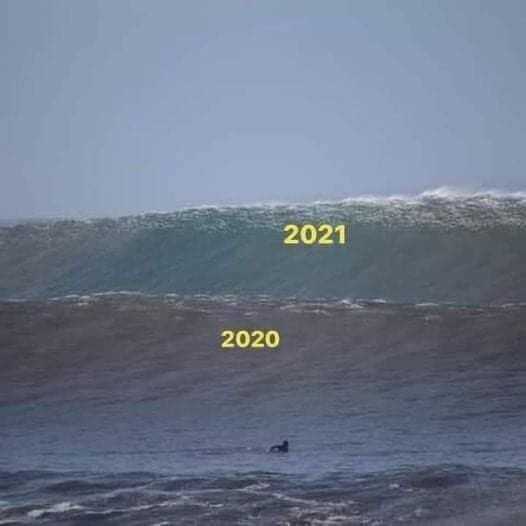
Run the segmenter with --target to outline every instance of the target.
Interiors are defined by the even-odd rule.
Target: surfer
[[[281,445],[274,445],[270,448],[269,452],[278,452],[287,453],[288,451],[288,441],[286,440],[285,439]]]

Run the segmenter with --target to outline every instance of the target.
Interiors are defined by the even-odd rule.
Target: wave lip
[[[0,222],[0,230],[18,228],[23,225],[29,225],[43,232],[48,230],[55,225],[88,225],[99,226],[118,225],[123,228],[159,227],[168,226],[174,221],[182,221],[234,215],[247,219],[272,220],[275,214],[280,212],[306,214],[349,212],[359,213],[365,209],[383,209],[387,218],[395,219],[399,211],[418,212],[427,207],[442,207],[446,211],[459,213],[464,212],[466,217],[478,210],[501,212],[492,218],[516,224],[513,218],[518,219],[517,214],[523,217],[526,206],[526,192],[520,191],[510,192],[494,189],[470,191],[449,187],[440,187],[417,194],[403,194],[381,195],[366,194],[334,200],[318,200],[307,202],[282,202],[278,201],[242,204],[208,204],[181,208],[174,211],[151,211],[117,217],[61,218],[41,218]],[[413,218],[414,222],[431,220],[432,215],[418,214]],[[368,219],[365,215],[360,219],[371,221],[384,219],[384,217],[371,215]]]

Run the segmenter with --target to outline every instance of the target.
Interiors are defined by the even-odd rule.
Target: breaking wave
[[[466,304],[521,302],[526,299],[526,194],[493,192],[461,193],[445,188],[413,196],[361,197],[335,202],[208,207],[116,218],[30,222],[0,228],[0,298],[47,298],[59,295],[125,290],[147,293],[270,295],[274,297],[323,298],[382,298],[395,302],[446,302]],[[291,247],[283,245],[283,228],[286,223],[350,223],[350,244],[342,246]]]

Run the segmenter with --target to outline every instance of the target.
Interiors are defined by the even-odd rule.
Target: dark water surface
[[[257,299],[127,295],[117,294],[65,298],[59,301],[0,303],[0,502],[0,521],[6,523],[129,524],[354,524],[430,523],[459,524],[521,524],[526,464],[526,305],[471,307]],[[220,350],[220,332],[226,328],[265,328],[281,331],[281,346],[274,350]],[[266,447],[287,437],[292,446],[289,455],[268,455]]]

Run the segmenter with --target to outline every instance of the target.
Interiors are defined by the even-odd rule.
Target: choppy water
[[[8,500],[0,503],[1,524],[128,524],[132,525],[207,524],[230,524],[291,525],[320,524],[332,525],[351,524],[521,524],[525,516],[521,511],[526,493],[526,475],[524,471],[503,468],[479,469],[455,465],[443,465],[420,469],[407,468],[388,472],[354,476],[348,473],[332,473],[317,477],[305,477],[265,472],[252,472],[225,476],[187,477],[172,477],[149,473],[122,473],[112,476],[90,473],[23,472],[13,473],[0,473],[0,482]]]

